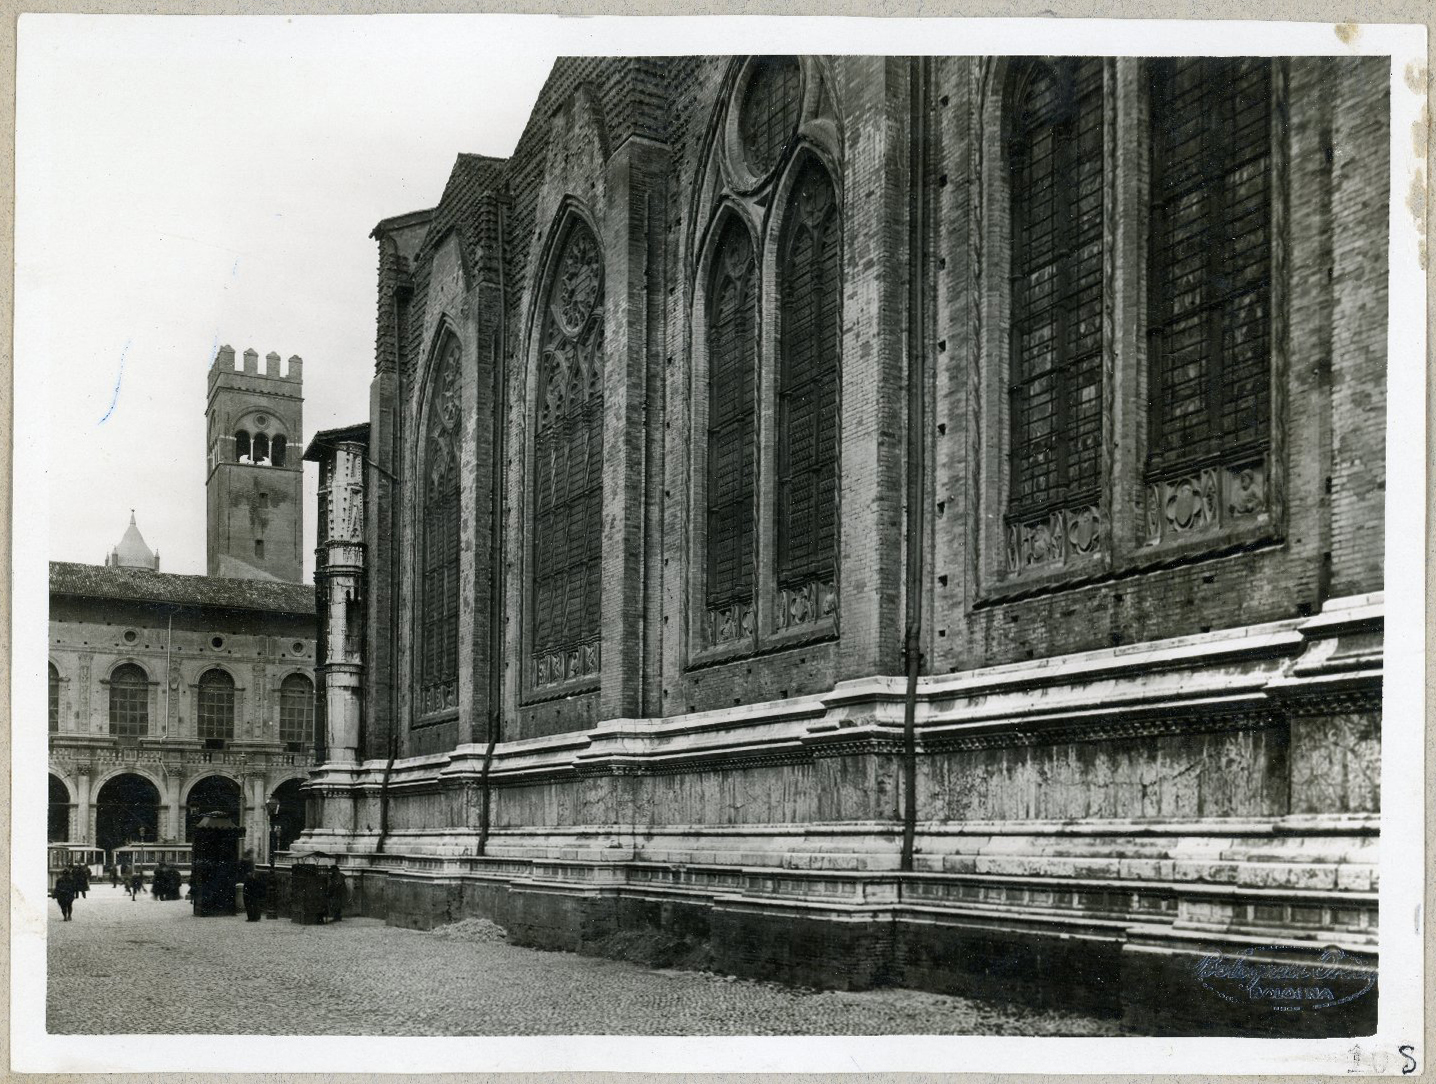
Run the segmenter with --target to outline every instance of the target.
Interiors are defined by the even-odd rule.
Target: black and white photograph
[[[1425,276],[1425,28],[1291,23],[640,18],[23,15],[19,25],[16,132],[12,1059],[22,1071],[818,1070],[1193,1072],[1411,1073],[1422,1070]]]

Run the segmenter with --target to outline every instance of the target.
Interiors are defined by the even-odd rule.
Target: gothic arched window
[[[123,738],[137,738],[148,733],[148,714],[149,684],[147,675],[142,668],[134,664],[122,664],[111,673],[109,684],[109,731],[112,736]]]
[[[1024,518],[1097,497],[1101,474],[1103,338],[1103,67],[1101,59],[1034,60],[1016,68],[1009,101],[1011,128],[1008,154],[1011,200],[1011,355],[1008,386],[1010,402],[1010,511]]]
[[[272,465],[277,467],[284,466],[287,447],[287,438],[279,433],[272,438],[270,456]]]
[[[312,683],[304,675],[292,674],[283,680],[280,690],[280,740],[290,745],[307,745],[313,741],[314,714],[314,692]]]
[[[532,683],[535,690],[596,679],[600,668],[600,623],[603,432],[603,267],[596,238],[586,223],[574,218],[566,230],[542,315],[533,459],[534,469],[533,526],[531,544]]]
[[[59,731],[59,694],[60,682],[58,670],[51,662],[48,666],[48,697],[49,731],[55,732]]]
[[[825,170],[809,161],[791,191],[778,263],[780,332],[778,378],[776,564],[779,587],[802,583],[829,575],[835,570],[837,553],[837,513],[838,389],[841,333],[840,226],[834,187]]]
[[[235,707],[235,685],[229,674],[215,667],[207,671],[200,678],[198,689],[197,712],[197,736],[208,741],[228,741],[234,739]]]
[[[1265,446],[1270,406],[1270,299],[1272,63],[1268,58],[1193,58],[1149,61],[1151,144],[1149,310],[1149,465],[1160,470],[1219,454]]]
[[[246,463],[250,461],[251,451],[251,444],[249,432],[240,429],[235,436],[235,453],[237,462]]]
[[[423,447],[424,467],[422,482],[422,573],[418,659],[420,678],[419,713],[424,716],[458,709],[458,630],[460,558],[459,554],[460,502],[459,455],[462,411],[461,346],[451,335],[443,346],[433,372]]]
[[[757,351],[755,259],[749,233],[735,217],[728,222],[715,249],[707,301],[706,339],[708,370],[707,519],[707,598],[710,608],[751,601],[754,583],[754,499],[756,436],[756,387]]]

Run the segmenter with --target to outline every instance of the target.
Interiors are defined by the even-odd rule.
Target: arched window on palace
[[[209,743],[216,743],[220,746],[234,738],[235,708],[235,688],[233,680],[225,671],[216,668],[206,671],[200,678],[198,690],[197,717],[197,736]]]
[[[1009,516],[1028,520],[1077,504],[1095,504],[1101,484],[1103,336],[1103,61],[1099,58],[1031,60],[1014,68],[1008,105],[1011,128],[1007,147],[1011,221],[1011,351],[1008,379],[1010,433]]]
[[[294,751],[313,742],[314,716],[314,689],[309,679],[303,675],[293,674],[283,680],[280,690],[280,740]]]
[[[751,603],[754,587],[757,337],[756,269],[752,243],[747,230],[736,218],[730,218],[714,251],[707,301],[706,338],[708,375],[707,492],[707,603],[710,609]]]
[[[148,731],[149,680],[145,671],[136,664],[123,664],[113,671],[109,680],[109,732],[112,736],[124,739],[133,739],[146,735]]]
[[[59,731],[59,694],[60,682],[58,670],[51,662],[48,666],[48,697],[49,731],[53,733]]]
[[[1272,62],[1267,58],[1233,57],[1150,60],[1151,198],[1149,288],[1149,470],[1167,470],[1264,448],[1268,439],[1270,403],[1271,180]]]
[[[284,466],[287,448],[287,438],[281,434],[277,434],[272,438],[270,456],[272,465],[276,467]]]
[[[237,462],[246,463],[251,462],[251,445],[250,434],[244,430],[239,430],[235,436],[235,453]]]
[[[531,541],[531,686],[535,691],[596,682],[600,669],[600,628],[603,430],[603,265],[597,241],[587,224],[574,217],[567,226],[542,314],[533,451],[533,519]]]
[[[419,681],[419,711],[420,717],[452,712],[458,708],[460,517],[459,446],[462,414],[461,346],[456,338],[449,336],[442,347],[432,374],[423,446],[421,582],[418,655]]]
[[[825,170],[810,161],[803,169],[789,197],[778,264],[780,336],[777,382],[777,497],[776,534],[778,587],[799,585],[832,575],[837,558],[837,486],[839,354],[841,337],[840,226],[834,187]]]

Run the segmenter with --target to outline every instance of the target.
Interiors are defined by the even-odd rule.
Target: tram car
[[[188,844],[131,843],[115,849],[113,853],[113,863],[118,869],[127,865],[134,871],[143,873],[148,884],[152,881],[154,870],[161,862],[180,871],[182,878],[187,880],[192,867],[192,847]]]
[[[88,867],[92,881],[97,882],[101,879],[106,862],[105,850],[79,843],[61,842],[53,842],[48,845],[48,881],[47,890],[52,893],[60,875],[68,867],[74,865],[83,865]]]

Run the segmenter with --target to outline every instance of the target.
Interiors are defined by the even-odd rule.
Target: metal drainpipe
[[[392,769],[397,757],[397,749],[398,743],[396,734],[391,733],[389,742],[390,748],[387,762],[381,782],[379,821],[379,835],[375,848],[375,854],[384,853],[385,842],[389,831],[388,822],[388,791]]]
[[[918,680],[922,662],[922,593],[924,578],[926,400],[926,306],[925,299],[926,185],[925,166],[928,131],[928,58],[911,58],[909,198],[909,346],[907,448],[906,630],[904,648],[907,678],[904,705],[902,781],[903,799],[903,831],[900,870],[907,873],[913,870],[917,816],[915,712]]]
[[[504,634],[502,593],[505,588],[503,554],[503,501],[506,466],[507,384],[505,338],[507,318],[504,239],[505,235],[505,201],[501,196],[496,202],[498,249],[497,261],[498,329],[493,350],[495,419],[492,446],[494,471],[491,487],[491,544],[489,578],[490,613],[489,669],[490,707],[489,733],[480,779],[480,822],[476,853],[481,857],[486,854],[491,818],[491,765],[502,726],[501,702],[503,694],[502,671],[498,661],[507,655],[501,646]]]

